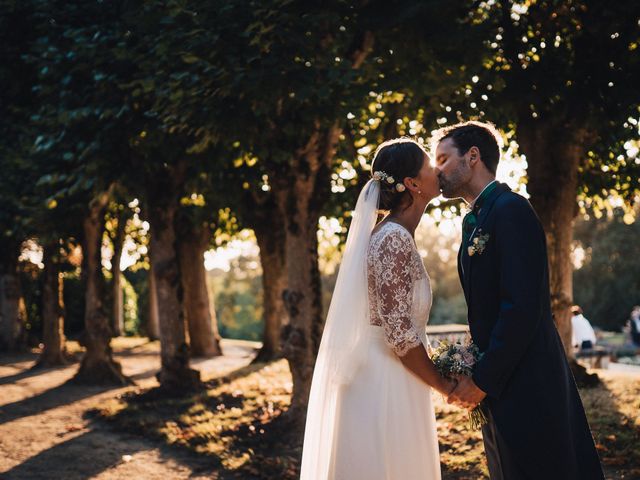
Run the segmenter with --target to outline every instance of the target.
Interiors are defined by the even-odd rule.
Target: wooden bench
[[[640,356],[640,347],[626,345],[614,348],[613,348],[611,352],[611,360],[615,362],[620,358],[625,357],[631,357]]]
[[[469,339],[469,329],[468,325],[458,324],[447,324],[443,325],[427,325],[426,330],[427,336],[434,348],[442,340],[453,343],[459,342],[464,344]],[[610,361],[616,361],[618,351],[614,348],[597,345],[592,348],[578,351],[575,355],[576,359],[581,359],[586,360],[591,368],[601,368],[606,369]]]
[[[469,336],[469,328],[467,325],[459,324],[447,324],[443,325],[427,325],[426,329],[427,337],[434,348],[441,341],[446,341],[450,343],[458,343],[465,344]]]
[[[589,363],[592,368],[607,368],[609,362],[611,358],[612,353],[610,349],[602,346],[597,345],[590,349],[579,350],[575,355],[576,359],[588,359]]]

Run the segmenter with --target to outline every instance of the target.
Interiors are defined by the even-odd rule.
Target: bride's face
[[[420,195],[430,200],[440,195],[440,188],[437,173],[433,165],[429,156],[425,155],[424,161],[421,169],[418,175],[415,179],[419,189],[423,193]]]

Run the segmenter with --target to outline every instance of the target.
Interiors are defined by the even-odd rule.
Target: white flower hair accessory
[[[390,184],[394,184],[395,180],[393,176],[390,175],[385,172],[380,170],[373,173],[373,179],[377,181],[385,181]],[[401,183],[397,183],[395,186],[396,191],[401,192],[405,191],[406,187]]]

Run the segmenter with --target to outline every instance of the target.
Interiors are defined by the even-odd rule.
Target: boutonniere
[[[476,237],[475,236],[468,247],[468,255],[471,256],[475,255],[476,253],[480,255],[483,253],[489,240],[490,236],[489,234],[483,234],[485,235],[479,233]]]

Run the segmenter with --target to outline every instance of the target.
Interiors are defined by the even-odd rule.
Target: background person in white
[[[634,306],[630,315],[629,326],[630,326],[631,340],[634,345],[640,347],[640,306]]]
[[[588,320],[584,317],[583,312],[580,306],[574,305],[571,310],[572,314],[572,344],[574,348],[579,350],[587,348],[593,348],[596,343],[596,336],[593,328]]]

